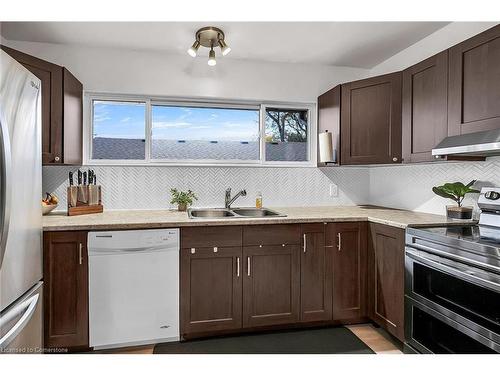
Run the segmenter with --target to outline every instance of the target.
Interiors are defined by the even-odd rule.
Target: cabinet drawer
[[[205,227],[189,227],[181,229],[181,248],[204,247],[230,247],[241,246],[242,242],[242,227],[238,226],[209,226]]]
[[[243,230],[243,246],[266,245],[293,244],[300,244],[300,232],[301,234],[300,225],[292,224],[291,225],[285,224],[280,224],[276,225],[264,225],[246,226]]]

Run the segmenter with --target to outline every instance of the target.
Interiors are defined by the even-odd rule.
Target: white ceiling
[[[215,22],[211,25],[222,28],[226,35],[226,41],[232,47],[232,52],[224,58],[232,58],[282,62],[319,64],[371,68],[437,30],[445,26],[448,22],[302,22],[227,22],[219,23]],[[1,22],[1,33],[4,38],[10,40],[41,42],[99,47],[122,48],[138,50],[166,51],[170,53],[182,53],[189,57],[186,53],[187,48],[193,43],[196,30],[208,23],[175,22]],[[208,55],[208,51],[200,53]]]

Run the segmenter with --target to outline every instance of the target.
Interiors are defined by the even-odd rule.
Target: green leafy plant
[[[185,205],[187,206],[192,205],[193,201],[198,199],[194,192],[190,190],[186,192],[180,191],[175,188],[171,188],[170,191],[171,195],[171,199],[170,203],[172,204]]]
[[[450,199],[456,202],[459,208],[461,207],[464,198],[466,194],[471,193],[479,193],[479,191],[471,188],[477,180],[473,180],[465,186],[462,182],[446,183],[443,185],[432,188],[432,191],[439,196]]]

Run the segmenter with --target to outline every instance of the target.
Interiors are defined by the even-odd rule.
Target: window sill
[[[128,160],[113,161],[97,160],[86,160],[83,165],[86,166],[113,166],[158,167],[215,167],[224,168],[228,167],[235,168],[233,167],[252,168],[316,168],[317,166],[315,162],[295,162],[283,163],[279,162],[259,163],[208,163],[202,162],[198,163],[194,162],[148,162],[138,161],[136,162]]]

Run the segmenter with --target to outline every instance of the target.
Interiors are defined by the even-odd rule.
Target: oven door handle
[[[423,256],[417,251],[407,248],[406,251],[406,255],[418,263],[423,264],[443,272],[450,274],[477,285],[480,285],[500,293],[500,277],[486,271],[476,269],[467,265],[433,255],[427,255]],[[489,276],[488,279],[475,275],[478,274],[485,274]],[[444,262],[435,261],[436,258]],[[459,264],[459,267],[454,266]]]

